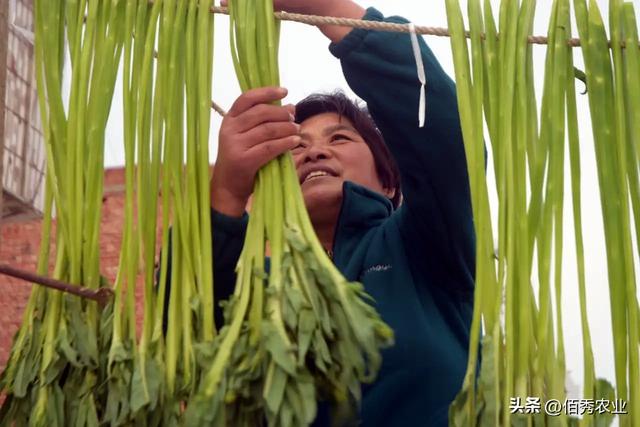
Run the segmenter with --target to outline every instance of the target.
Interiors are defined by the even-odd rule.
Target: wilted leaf
[[[305,357],[310,346],[314,331],[316,327],[316,320],[312,311],[307,309],[300,310],[298,324],[298,364],[303,365]]]
[[[146,383],[146,372],[144,372],[144,366],[140,363],[136,363],[134,369],[131,381],[131,396],[130,401],[131,409],[134,413],[140,410],[141,408],[150,403],[150,400],[148,391],[148,387]]]
[[[296,363],[295,358],[292,353],[292,349],[288,347],[288,346],[284,339],[271,323],[267,322],[263,322],[262,329],[264,346],[276,363],[286,372],[291,375],[295,375]]]
[[[15,373],[15,378],[13,384],[12,392],[17,398],[21,398],[25,397],[27,392],[27,388],[29,384],[27,367],[28,359],[24,358],[18,362],[18,367]]]
[[[317,412],[317,401],[314,383],[313,382],[313,378],[309,375],[301,375],[297,379],[296,384],[297,392],[301,399],[304,409],[305,418],[306,422],[311,423],[316,418]]]
[[[306,250],[308,246],[302,234],[298,228],[294,226],[288,225],[290,226],[285,226],[284,231],[285,237],[288,243],[296,250],[300,252]]]
[[[45,385],[53,383],[60,375],[66,364],[66,360],[59,356],[57,352],[54,352],[51,362],[45,367],[44,376],[43,380]]]
[[[279,368],[277,364],[271,363],[267,372],[267,377],[263,394],[267,407],[271,412],[275,414],[279,411],[284,398],[285,389],[287,384],[288,375],[285,371]]]
[[[194,345],[194,351],[196,356],[196,360],[199,366],[204,369],[210,366],[216,353],[218,346],[218,341],[214,340],[210,342],[199,342]]]
[[[297,327],[297,311],[289,298],[283,298],[279,301],[281,301],[281,314],[286,326],[288,327],[290,331],[295,331]],[[285,293],[289,293],[288,289]]]

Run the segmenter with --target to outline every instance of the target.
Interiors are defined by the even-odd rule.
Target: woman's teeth
[[[329,176],[329,174],[323,171],[316,171],[311,173],[306,177],[304,182],[308,181],[315,178],[325,176]]]

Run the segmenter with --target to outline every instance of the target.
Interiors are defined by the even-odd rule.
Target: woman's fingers
[[[290,150],[294,148],[299,144],[301,139],[298,135],[295,135],[266,141],[256,145],[247,151],[247,159],[258,169],[265,165],[265,164]]]
[[[242,134],[242,139],[246,141],[246,147],[250,149],[256,146],[266,144],[274,140],[295,136],[298,134],[300,126],[297,124],[290,121],[285,122],[268,122],[261,124]]]
[[[294,121],[295,106],[278,106],[273,104],[287,95],[286,89],[278,87],[266,87],[247,91],[237,99],[223,120],[219,133],[219,141],[214,180],[212,184],[212,204],[219,209],[227,209],[229,213],[235,216],[240,215],[252,190],[257,170],[268,162],[300,144],[299,127]]]
[[[270,122],[294,122],[294,116],[291,112],[292,110],[291,106],[281,106],[266,104],[260,104],[252,107],[240,115],[236,117],[235,129],[240,133],[248,132],[250,130],[262,124]]]
[[[237,117],[253,107],[260,104],[269,104],[282,99],[286,96],[288,92],[285,88],[277,87],[264,87],[262,88],[253,89],[244,93],[238,97],[228,112],[229,117]]]

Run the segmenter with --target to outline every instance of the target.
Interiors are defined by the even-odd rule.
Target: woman
[[[417,110],[420,87],[409,35],[324,25],[320,29],[331,41],[330,50],[341,62],[348,84],[367,104],[369,112],[399,167],[403,201],[399,208],[400,192],[396,169],[368,114],[340,95],[314,95],[294,107],[270,105],[287,94],[283,88],[262,88],[240,95],[221,125],[218,156],[212,184],[214,263],[217,299],[230,294],[235,282],[234,270],[242,245],[247,222],[245,210],[258,168],[282,153],[292,150],[309,214],[322,244],[348,280],[360,280],[376,302],[376,309],[395,332],[395,346],[383,351],[383,364],[376,383],[364,386],[360,415],[363,426],[446,426],[448,407],[461,386],[466,367],[473,300],[474,234],[467,174],[454,86],[422,39],[420,43],[427,79],[426,126],[417,127]],[[350,0],[274,0],[274,8],[301,13],[403,23],[403,18],[385,18],[373,7],[367,10]],[[326,414],[321,411],[317,424],[326,424]]]

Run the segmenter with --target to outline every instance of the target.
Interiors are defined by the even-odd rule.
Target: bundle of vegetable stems
[[[54,277],[94,289],[108,284],[99,274],[99,237],[106,124],[119,70],[123,81],[123,94],[126,197],[123,239],[113,304],[103,307],[55,292],[34,289],[0,384],[7,397],[0,413],[0,425],[131,425],[175,425],[183,414],[182,406],[192,393],[200,370],[195,357],[212,346],[214,336],[208,153],[213,33],[213,17],[209,12],[211,0],[159,0],[151,4],[145,0],[39,0],[35,1],[36,75],[47,154],[47,183],[43,235],[38,271],[47,274],[53,205],[56,213]],[[162,253],[160,287],[154,291],[159,189],[162,189]],[[168,256],[173,259],[172,280],[174,286],[168,310],[169,324],[165,335],[162,326]],[[136,333],[135,286],[139,277],[144,285],[144,319],[141,333]],[[71,92],[66,103],[61,89],[65,54],[71,58]],[[168,254],[169,219],[173,219],[174,245]],[[183,108],[185,104],[189,119],[185,127]],[[153,58],[158,45],[158,59]]]
[[[208,419],[234,425],[276,424],[289,425],[311,424],[316,414],[316,401],[323,397],[347,407],[359,397],[359,382],[373,379],[380,364],[379,347],[390,342],[393,334],[364,300],[360,284],[347,283],[321,248],[308,218],[290,156],[283,156],[259,173],[246,245],[238,269],[238,286],[226,309],[226,324],[217,335],[214,323],[208,152],[212,66],[213,24],[209,0],[80,0],[36,0],[36,72],[48,157],[47,192],[39,273],[48,274],[51,223],[56,210],[54,277],[94,289],[109,284],[100,276],[99,239],[105,131],[118,72],[122,75],[126,196],[122,246],[113,303],[101,310],[95,303],[35,288],[0,385],[8,397],[0,413],[0,425],[126,425],[137,423],[148,425],[202,424]],[[247,76],[242,89],[277,83],[277,37],[270,1],[257,1],[234,16],[238,40],[243,40],[239,72]],[[136,331],[135,286],[140,281],[144,289],[144,317],[141,331]],[[162,194],[161,253],[158,286],[156,290],[158,194]],[[62,93],[62,76],[66,54],[71,58],[71,92],[67,104]],[[264,269],[267,240],[271,249],[269,273]],[[270,42],[257,44],[263,31]],[[168,298],[167,283],[173,288]]]
[[[34,9],[36,21],[36,75],[41,115],[46,142],[47,172],[43,236],[38,269],[40,273],[47,273],[50,258],[49,244],[55,242],[53,277],[95,289],[102,285],[99,269],[99,236],[101,191],[103,172],[104,133],[114,89],[122,47],[124,16],[122,7],[113,2],[70,2],[52,0],[35,2]],[[58,292],[34,289],[25,313],[25,322],[16,337],[8,365],[2,376],[1,388],[9,393],[0,413],[0,423],[22,425],[66,425],[67,419],[81,420],[80,424],[97,424],[97,413],[106,396],[106,390],[100,382],[105,364],[103,351],[110,337],[98,334],[100,329],[108,326],[110,309],[100,312],[95,303],[67,297]],[[61,87],[65,53],[65,36],[73,68],[68,104],[64,105]],[[57,220],[55,234],[51,236],[51,220],[54,203]]]
[[[105,130],[119,73],[123,83],[123,98],[126,196],[122,246],[113,303],[106,306],[34,287],[0,384],[7,397],[0,411],[0,425],[66,426],[127,425],[309,425],[315,418],[319,399],[332,402],[336,419],[350,417],[360,397],[360,382],[373,380],[381,362],[379,348],[392,343],[393,333],[380,319],[360,285],[346,281],[332,263],[315,235],[305,208],[291,155],[282,155],[258,173],[245,243],[237,268],[236,291],[224,305],[225,325],[214,325],[208,153],[213,44],[212,0],[35,0],[36,77],[47,156],[45,207],[37,272],[93,289],[111,285],[100,274],[100,230]],[[640,147],[640,54],[633,4],[609,0],[611,49],[595,0],[554,0],[549,27],[543,94],[539,112],[535,95],[532,47],[527,42],[535,14],[536,0],[501,0],[497,22],[489,0],[468,0],[469,51],[459,1],[446,0],[477,238],[476,292],[468,368],[462,390],[450,408],[451,425],[577,424],[574,417],[511,413],[510,398],[536,396],[543,400],[566,398],[562,316],[563,229],[565,176],[570,177],[584,362],[584,399],[626,400],[628,415],[619,417],[622,427],[640,424],[639,317],[634,262],[640,253],[640,184],[638,174]],[[587,311],[587,286],[581,221],[580,152],[573,52],[566,42],[571,36],[572,8],[582,45],[606,241],[615,356],[616,388],[596,375]],[[278,24],[274,19],[271,0],[230,1],[231,50],[241,90],[278,84]],[[497,210],[491,201],[485,166],[485,143],[491,156],[497,196]],[[144,315],[141,330],[136,330],[136,284],[144,289]],[[613,416],[599,412],[583,414],[581,425],[608,424]],[[63,69],[71,71],[71,90],[67,98],[62,90]],[[565,174],[565,141],[568,148],[568,170]]]
[[[640,425],[639,320],[634,260],[639,254],[640,198],[638,176],[640,98],[637,91],[640,85],[638,35],[633,4],[614,0],[609,2],[611,50],[596,1],[573,0],[584,60],[606,240],[615,358],[616,390],[606,380],[596,378],[586,304],[586,283],[581,214],[580,154],[574,73],[573,52],[567,41],[571,36],[570,0],[554,0],[549,28],[541,109],[538,114],[533,83],[534,77],[532,49],[526,40],[532,31],[536,0],[502,0],[497,27],[489,1],[468,0],[468,9],[471,50],[465,39],[462,14],[458,1],[447,0],[447,11],[455,68],[457,91],[469,173],[477,241],[476,288],[469,363],[462,390],[450,408],[451,425],[509,425],[532,422],[536,425],[577,425],[578,419],[567,415],[570,409],[564,407],[557,418],[544,412],[544,403],[552,398],[565,402],[565,358],[562,311],[563,219],[566,140],[568,146],[578,278],[584,362],[584,397],[594,403],[598,399],[620,399],[628,404],[619,420],[621,426]],[[494,235],[488,186],[483,165],[487,141],[492,155],[498,200],[497,257],[493,250]],[[581,425],[601,425],[611,423],[613,407],[605,411],[583,410]],[[529,396],[541,398],[540,413],[523,415],[513,409],[512,398],[519,398],[522,406]],[[482,328],[482,366],[476,373],[481,324]],[[636,233],[636,248],[632,247],[632,220]],[[533,287],[537,277],[537,299]]]
[[[212,364],[200,385],[196,403],[187,410],[187,420],[193,425],[204,425],[220,420],[229,425],[260,425],[265,417],[270,426],[307,426],[315,419],[317,399],[325,399],[336,404],[341,417],[349,416],[349,409],[360,398],[360,382],[373,380],[381,363],[379,348],[392,343],[393,333],[368,303],[361,284],[348,282],[335,267],[316,236],[306,210],[291,154],[287,153],[272,161],[259,171],[253,195],[251,213],[243,249],[237,268],[236,289],[225,310],[225,325],[221,330]],[[241,90],[279,85],[277,53],[279,26],[274,19],[272,0],[229,1],[231,25],[231,50]],[[269,267],[265,269],[265,248],[269,246]]]

